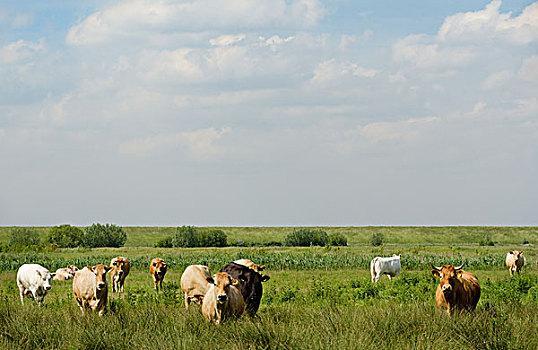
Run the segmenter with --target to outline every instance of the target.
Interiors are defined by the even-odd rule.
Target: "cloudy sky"
[[[461,225],[465,224],[538,225],[538,1],[494,1],[214,0],[31,1],[3,0],[0,7],[0,225],[89,224],[93,222],[110,222],[125,225]]]

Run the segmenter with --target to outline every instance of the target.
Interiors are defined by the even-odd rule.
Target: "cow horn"
[[[442,267],[437,267],[432,264],[431,263],[432,268],[438,271],[441,271]]]
[[[461,270],[463,268],[464,264],[463,263],[460,265],[453,268],[456,270]]]

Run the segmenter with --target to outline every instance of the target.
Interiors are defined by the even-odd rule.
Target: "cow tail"
[[[372,282],[373,282],[375,275],[375,264],[378,259],[378,257],[376,257],[371,261],[370,268],[371,276]]]

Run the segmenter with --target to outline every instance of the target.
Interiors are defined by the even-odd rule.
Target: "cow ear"
[[[50,273],[51,277],[54,277],[56,275],[55,271],[54,273]]]
[[[240,285],[241,282],[237,279],[230,277],[231,283],[232,285],[236,286]]]
[[[510,251],[509,254],[514,255],[514,252],[512,251]]]
[[[95,274],[98,272],[96,270],[97,266],[93,265],[95,266],[93,266],[90,268],[93,273]]]
[[[441,278],[440,271],[436,269],[432,269],[431,271],[434,277]]]
[[[265,265],[258,265],[258,270],[261,271],[262,271],[266,268]]]
[[[109,266],[105,266],[105,271],[107,272],[111,270],[112,268]]]
[[[263,275],[262,278],[262,282],[265,282],[269,280],[270,278],[271,277],[267,275]]]
[[[209,276],[207,277],[206,278],[207,282],[211,284],[214,284],[214,280],[213,277]]]

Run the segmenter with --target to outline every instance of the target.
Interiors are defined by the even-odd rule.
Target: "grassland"
[[[481,227],[431,228],[391,227],[329,228],[346,234],[350,246],[338,248],[240,247],[191,249],[153,248],[154,242],[172,232],[173,228],[133,228],[127,228],[127,247],[115,249],[64,249],[39,253],[0,253],[0,347],[8,349],[123,349],[131,347],[138,349],[218,348],[243,349],[500,349],[538,349],[538,242],[538,228],[485,228]],[[264,295],[258,318],[246,318],[219,326],[207,325],[196,308],[185,312],[178,280],[184,267],[192,263],[205,263],[214,271],[237,257],[249,257],[267,266],[271,279],[264,284]],[[71,282],[56,282],[41,308],[30,302],[21,307],[15,282],[16,269],[24,262],[38,262],[52,269],[73,263],[80,266],[107,261],[117,255],[128,256],[135,265],[126,282],[126,292],[122,295],[112,295],[108,314],[101,318],[91,315],[82,317],[71,295]],[[461,262],[480,279],[482,296],[476,312],[448,317],[434,308],[433,297],[437,282],[431,278],[429,263]],[[368,263],[373,256],[401,253],[404,273],[392,282],[384,278],[375,286],[369,280]],[[228,234],[229,242],[260,242],[281,241],[290,228],[223,228]],[[157,293],[152,290],[147,265],[153,256],[161,256],[168,260],[171,268],[166,280],[164,291]],[[503,266],[505,253],[513,249],[524,250],[528,265],[522,275],[511,279]],[[386,243],[380,247],[369,246],[369,238],[373,232],[383,232]],[[478,246],[484,235],[489,235],[496,246]],[[7,237],[9,228],[0,228],[0,242]],[[44,236],[48,228],[39,228]]]

